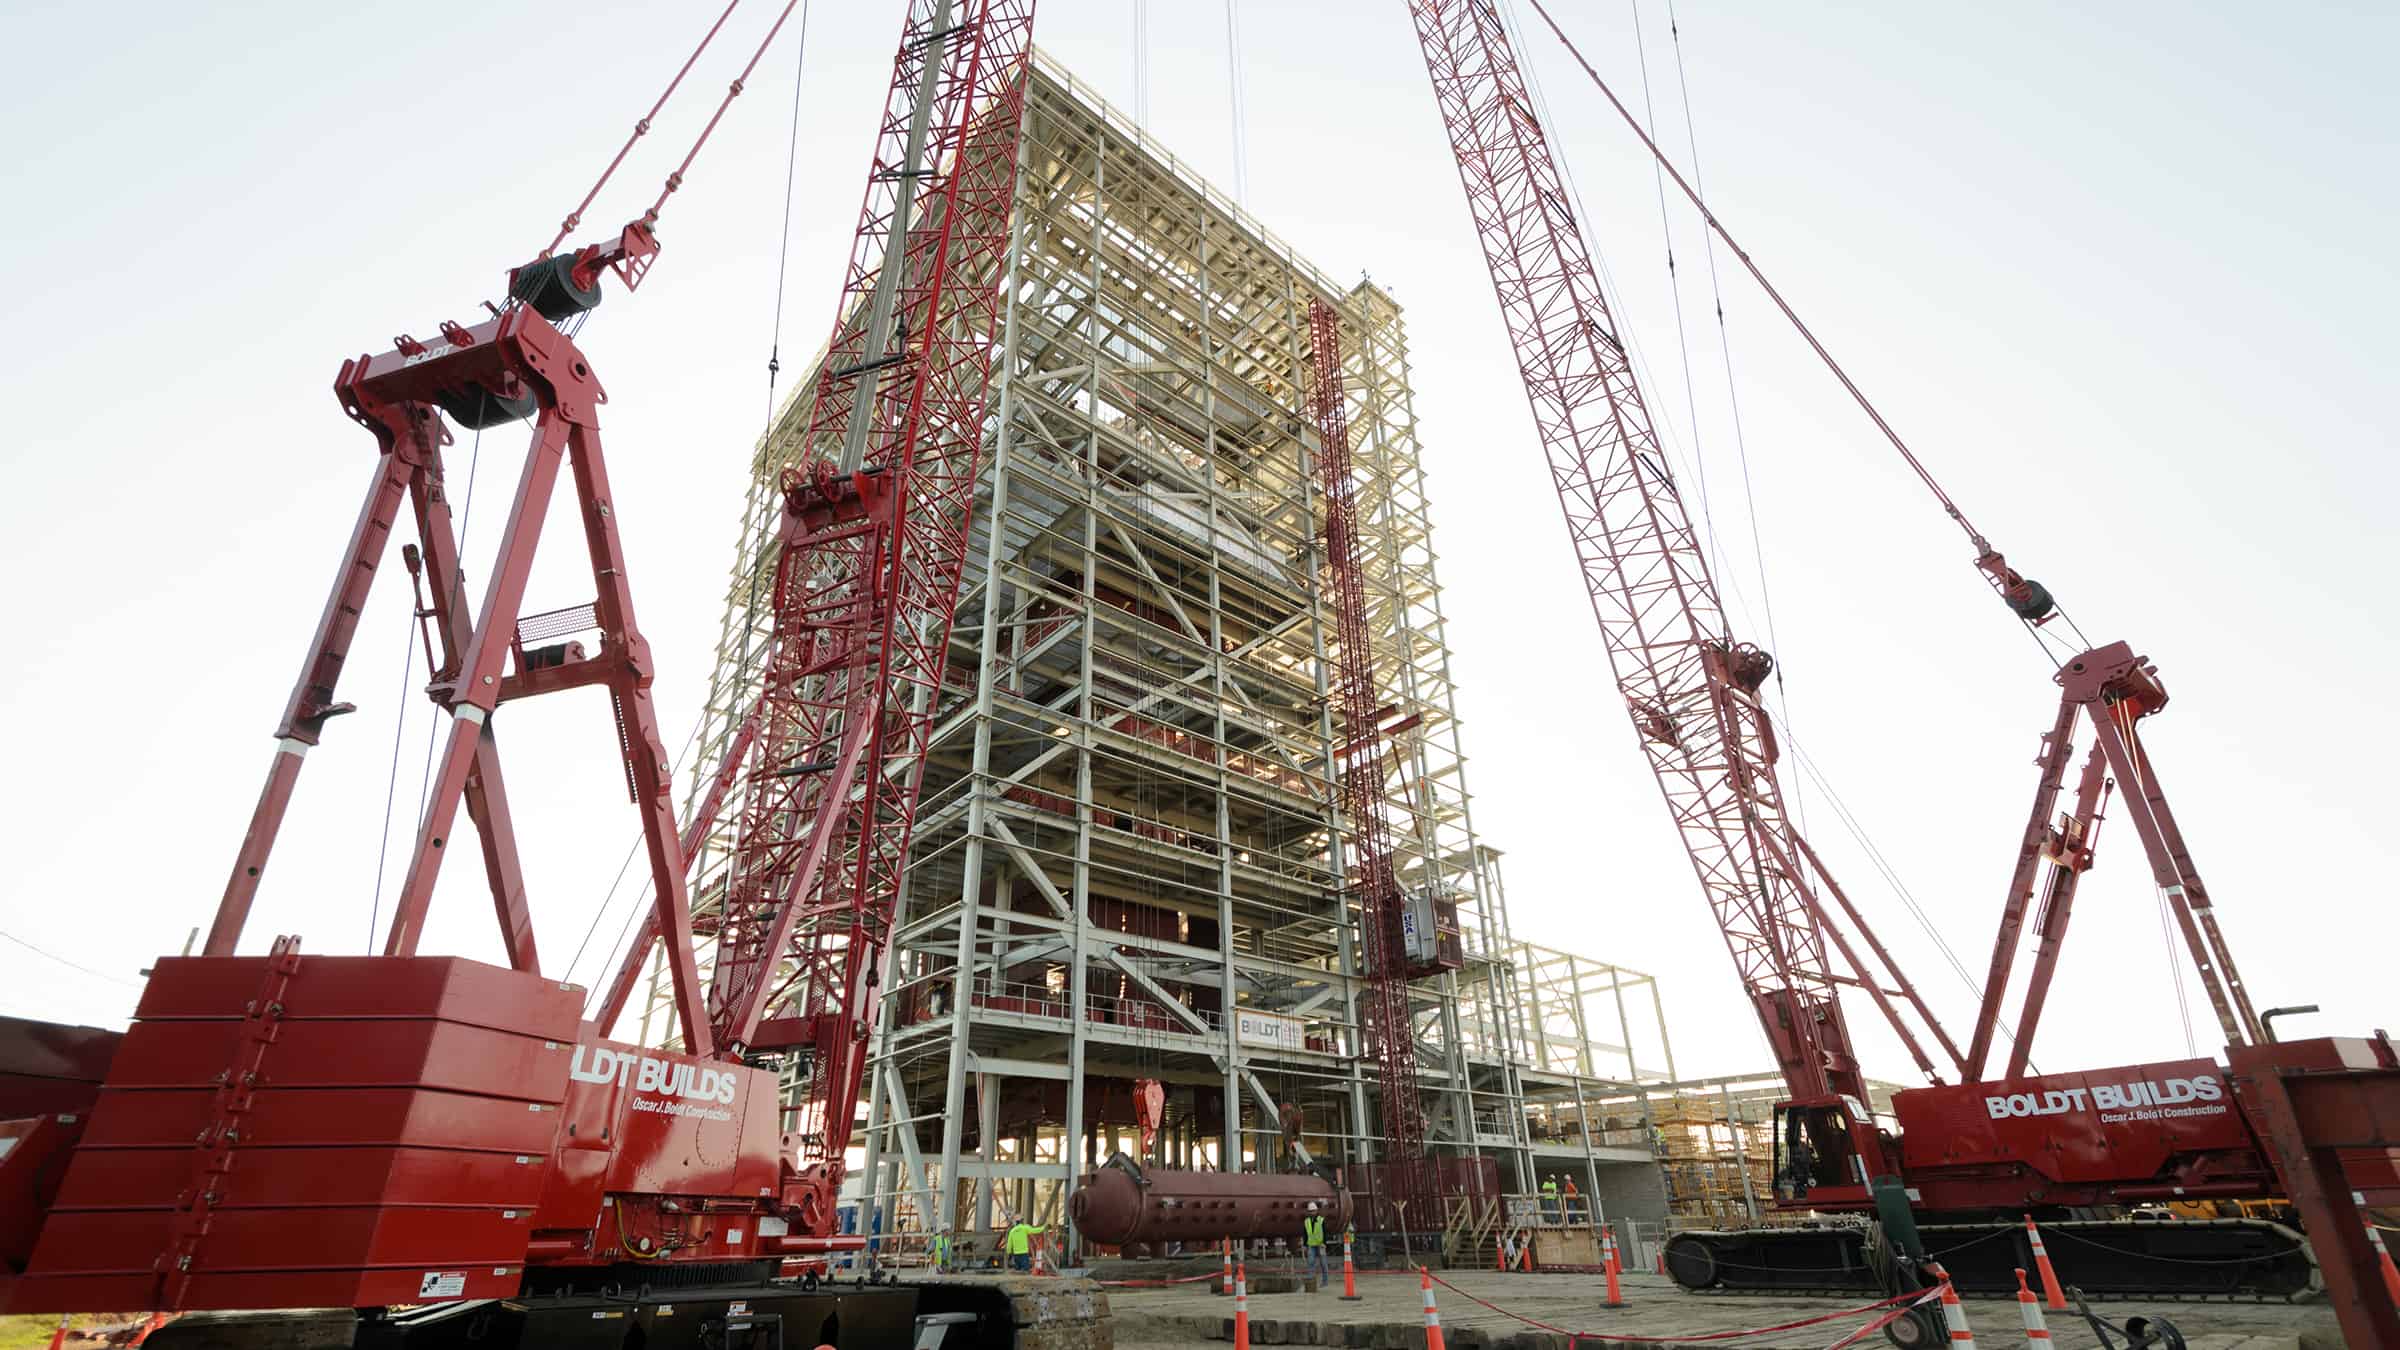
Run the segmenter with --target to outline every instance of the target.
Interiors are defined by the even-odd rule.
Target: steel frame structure
[[[1488,851],[1475,846],[1462,767],[1399,310],[1379,289],[1336,285],[1066,72],[1037,56],[1025,107],[1013,228],[999,266],[1004,300],[993,416],[947,676],[931,706],[922,795],[869,1080],[864,1146],[875,1203],[964,1231],[989,1222],[995,1206],[1057,1214],[1072,1176],[1133,1133],[1123,1083],[1157,1077],[1169,1092],[1162,1149],[1177,1161],[1271,1153],[1281,1104],[1303,1107],[1311,1150],[1379,1157],[1381,1083],[1359,1064],[1361,953],[1341,898],[1348,823],[1332,768],[1345,738],[1330,696],[1335,624],[1321,578],[1323,509],[1308,396],[1308,303],[1322,296],[1341,318],[1342,385],[1354,448],[1358,575],[1375,628],[1366,644],[1394,724],[1377,773],[1398,885],[1455,897],[1466,929],[1467,969],[1411,988],[1408,1023],[1428,1052],[1429,1115],[1436,1147],[1522,1147],[1514,1068],[1452,1047],[1504,1041],[1514,978],[1496,958],[1506,926]],[[803,454],[809,410],[795,399],[757,448],[691,797],[704,802],[759,688],[753,652],[770,632],[785,470]],[[738,876],[742,829],[728,818],[700,843],[696,891],[704,927]],[[1242,1039],[1234,1009],[1292,1016],[1306,1039],[1294,1049]]]

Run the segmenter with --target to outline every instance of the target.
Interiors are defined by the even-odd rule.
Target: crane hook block
[[[510,293],[513,298],[529,306],[553,324],[595,308],[603,298],[595,273],[580,285],[577,280],[578,254],[542,258],[519,267],[511,274]]]
[[[538,397],[520,380],[507,376],[497,391],[479,383],[464,383],[434,394],[435,401],[458,425],[471,430],[481,430],[530,417],[538,410]]]
[[[2042,584],[2029,578],[2021,578],[2016,584],[2006,587],[2002,593],[2004,601],[2011,610],[2027,623],[2039,623],[2053,612],[2055,605],[2052,595]]]

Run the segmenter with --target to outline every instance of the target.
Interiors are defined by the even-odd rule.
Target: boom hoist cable
[[[973,514],[1013,200],[1034,6],[1031,0],[915,0],[905,25],[834,327],[811,392],[801,462],[788,471],[772,595],[776,619],[752,748],[740,759],[742,827],[721,916],[709,1012],[715,1038],[739,1054],[783,1052],[796,1058],[798,1159],[829,1207],[840,1181],[866,1059],[866,1039],[903,888],[928,740],[946,679],[948,638]]]
[[[2081,872],[2091,866],[2091,848],[2072,843],[2093,833],[2107,774],[2134,789],[2123,804],[2150,860],[2166,913],[2179,931],[2229,1044],[2242,1045],[2266,1039],[2178,826],[2148,766],[2136,723],[2165,706],[2168,695],[2148,662],[2122,642],[2096,648],[2045,586],[2012,569],[1806,324],[1560,27],[1540,0],[1528,2],[1711,229],[1732,250],[1762,289],[1974,545],[1976,566],[2055,666],[2064,695],[2057,724],[2043,739],[2041,783],[2007,898],[1974,1034],[1960,1067],[1971,1080],[1982,1076],[2038,870],[2047,864],[2051,879],[2037,925],[2043,940],[2026,992],[2013,1060],[2021,1066],[2029,1050]],[[2079,791],[2076,808],[2053,823],[2049,817],[2081,709],[2094,739],[2088,791]],[[2073,647],[2044,636],[2044,626],[2055,618],[2073,635]]]
[[[2046,587],[2014,570],[1971,521],[1888,420],[1787,301],[1750,254],[1734,238],[1698,192],[1565,33],[1540,0],[1528,2],[1643,145],[1658,166],[1700,214],[1708,229],[1728,246],[1772,302],[1941,506],[1943,512],[1963,530],[1976,550],[1975,565],[2007,606],[2040,641],[2040,627],[2056,616],[2074,630],[2075,626]],[[2077,629],[2076,640],[2090,646]]]

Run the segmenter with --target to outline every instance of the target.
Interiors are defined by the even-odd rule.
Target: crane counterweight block
[[[532,1267],[567,1288],[638,1261],[653,1280],[659,1263],[722,1266],[772,1262],[820,1251],[839,1174],[796,1166],[780,1126],[773,1070],[610,1041],[580,1016],[583,990],[571,984],[456,957],[305,956],[286,938],[267,956],[165,958],[158,962],[131,1028],[104,1047],[105,1072],[80,1101],[47,1103],[83,1118],[74,1149],[56,1162],[55,1201],[34,1233],[0,1233],[0,1244],[32,1253],[22,1279],[0,1282],[9,1309],[359,1306],[515,1295]]]

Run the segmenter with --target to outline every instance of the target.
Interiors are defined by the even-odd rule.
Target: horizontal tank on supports
[[[1351,1198],[1342,1187],[1316,1174],[1227,1173],[1142,1169],[1120,1156],[1081,1179],[1070,1203],[1070,1218],[1085,1240],[1128,1249],[1178,1243],[1188,1246],[1224,1240],[1294,1239],[1301,1235],[1303,1220],[1313,1214],[1325,1218],[1328,1237],[1350,1226]]]

